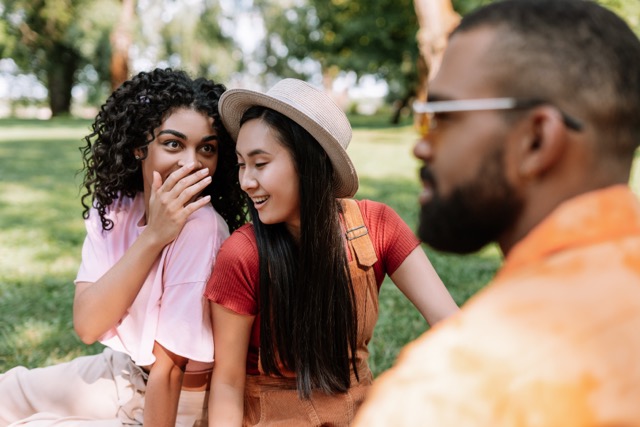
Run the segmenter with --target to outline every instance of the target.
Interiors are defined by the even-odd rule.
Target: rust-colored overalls
[[[309,400],[303,400],[298,397],[295,378],[260,375],[248,375],[246,380],[244,410],[244,426],[347,426],[353,419],[356,411],[364,399],[367,390],[372,381],[372,375],[367,362],[369,353],[367,346],[372,336],[378,316],[378,289],[373,268],[377,258],[367,229],[364,223],[357,203],[351,199],[342,199],[346,236],[351,256],[349,267],[355,295],[358,324],[358,329],[356,359],[359,378],[359,383],[354,373],[351,374],[351,387],[347,392],[333,395],[314,390]]]

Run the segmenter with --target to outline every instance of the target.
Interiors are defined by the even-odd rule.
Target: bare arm
[[[197,173],[189,175],[194,165],[188,165],[174,172],[161,184],[159,174],[155,173],[147,215],[147,226],[131,247],[129,247],[122,258],[117,262],[95,283],[81,282],[76,284],[73,312],[75,330],[83,342],[90,344],[94,342],[121,319],[136,297],[154,263],[164,247],[176,238],[191,213],[208,203],[210,199],[204,198],[188,203],[190,199],[203,190],[210,182],[207,174]]]
[[[417,308],[428,323],[432,326],[439,321],[458,311],[458,307],[434,269],[422,248],[418,245],[409,255],[400,266],[390,277],[396,285]]]
[[[145,402],[143,415],[144,425],[156,427],[174,427],[177,416],[178,405],[185,366],[187,365],[188,359],[175,355],[156,342],[154,346],[153,352],[156,359],[150,371],[145,394]]]
[[[211,302],[215,356],[209,401],[209,427],[234,426],[241,426],[243,421],[244,401],[244,392],[247,355],[251,332],[255,316],[240,315],[217,304]]]

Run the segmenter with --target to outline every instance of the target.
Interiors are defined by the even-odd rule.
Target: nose
[[[187,149],[183,151],[181,158],[180,158],[177,165],[182,166],[188,164],[192,162],[195,164],[195,170],[203,167],[203,163],[201,162],[199,157],[195,149]]]
[[[249,171],[243,170],[239,170],[239,181],[241,189],[245,192],[248,193],[257,187],[257,180],[252,175]]]
[[[433,148],[431,143],[428,138],[422,137],[416,143],[413,149],[414,156],[423,161],[428,161],[432,160],[433,154]]]

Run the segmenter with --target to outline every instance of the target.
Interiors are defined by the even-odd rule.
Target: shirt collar
[[[626,185],[617,185],[579,195],[560,204],[552,213],[533,229],[518,243],[511,250],[498,274],[499,277],[507,276],[519,269],[560,251],[575,247],[588,245],[630,235],[640,235],[640,204],[637,198]]]

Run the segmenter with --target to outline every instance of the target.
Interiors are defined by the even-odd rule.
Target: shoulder
[[[385,219],[390,218],[399,218],[398,214],[389,206],[383,203],[366,199],[361,200],[355,200],[361,212],[365,222],[378,222]]]
[[[103,230],[101,217],[98,209],[93,205],[88,212],[88,216],[85,220],[86,229],[90,234],[103,235],[119,228],[119,225],[125,223],[131,218],[144,214],[144,199],[141,192],[133,198],[120,195],[106,208],[105,217],[113,222],[113,228],[110,230]]]
[[[234,265],[245,264],[257,264],[258,253],[257,244],[252,224],[247,223],[234,231],[221,245],[218,255],[218,263]]]
[[[393,208],[383,203],[371,200],[364,199],[362,200],[355,200],[361,212],[365,223],[371,230],[379,227],[383,227],[388,230],[390,229],[394,229],[400,224],[405,224],[403,221]]]
[[[190,215],[184,227],[183,232],[188,232],[200,234],[205,233],[222,234],[225,238],[229,236],[228,226],[220,214],[214,209],[212,205],[207,204]]]
[[[254,229],[252,223],[247,223],[235,230],[225,242],[222,248],[231,253],[240,252],[257,251],[257,244]]]

